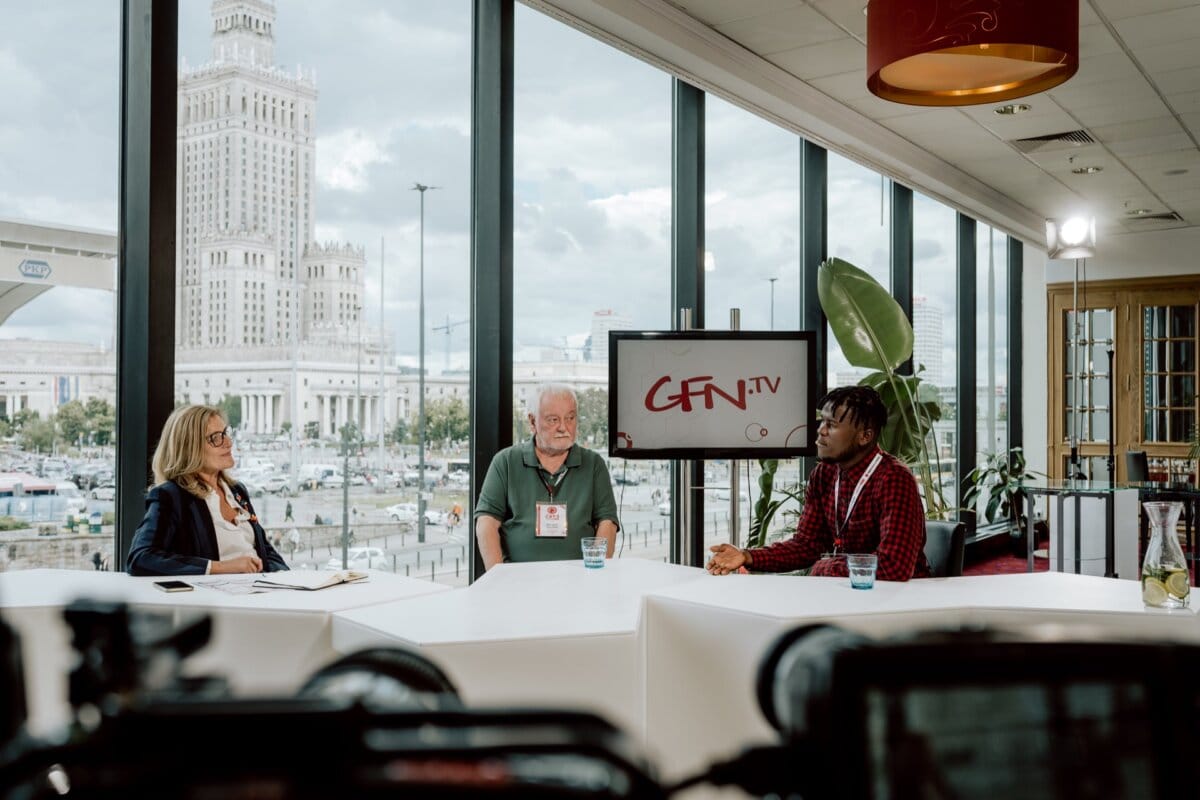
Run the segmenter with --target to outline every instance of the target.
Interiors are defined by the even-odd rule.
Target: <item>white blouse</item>
[[[234,522],[228,522],[221,514],[219,498],[215,491],[209,491],[206,502],[212,518],[218,546],[219,560],[226,560],[248,555],[257,555],[254,545],[255,535],[250,520],[250,514],[238,504],[229,486],[222,483],[222,487],[229,505],[238,511]]]

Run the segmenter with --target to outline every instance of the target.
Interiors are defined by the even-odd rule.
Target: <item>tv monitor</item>
[[[609,331],[609,455],[635,459],[787,458],[815,455],[815,334],[803,331],[773,332],[705,331]]]

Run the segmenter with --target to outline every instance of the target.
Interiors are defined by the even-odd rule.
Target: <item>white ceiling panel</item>
[[[1196,5],[1196,0],[1083,0],[1082,5],[1090,4],[1095,6],[1112,21],[1143,15],[1156,13]]]
[[[1181,133],[1182,129],[1178,121],[1172,116],[1160,116],[1162,117],[1144,119],[1118,124],[1093,127],[1089,131],[1100,141],[1106,143],[1127,142],[1143,138],[1158,137]]]
[[[1190,137],[1181,130],[1177,133],[1165,136],[1147,137],[1109,144],[1109,148],[1113,154],[1124,160],[1130,157],[1189,149],[1193,146]]]
[[[1142,66],[1151,74],[1187,68],[1200,66],[1200,46],[1196,43],[1200,36],[1194,32],[1195,39],[1165,45],[1146,48],[1135,51],[1135,55]]]
[[[1183,93],[1166,95],[1167,100],[1178,114],[1200,112],[1200,90]]]
[[[1192,225],[1200,223],[1200,79],[1200,0],[1080,0],[1080,67],[1068,83],[1020,100],[1032,108],[1022,115],[995,115],[996,103],[950,109],[911,106],[880,100],[866,90],[865,0],[559,0],[531,0],[568,7],[604,28],[604,14],[620,15],[652,34],[631,39],[668,63],[681,63],[683,74],[696,74],[696,62],[710,67],[703,79],[777,118],[789,120],[834,148],[898,176],[910,175],[915,187],[985,219],[989,211],[1027,236],[1038,228],[1037,219],[1089,206],[1104,216],[1100,226],[1115,230],[1140,230],[1124,216],[1130,208],[1180,211]],[[1092,133],[1097,143],[1078,148],[1052,143],[1028,155],[1008,143],[1018,139],[1051,136],[1080,128]],[[680,10],[701,25],[710,27],[686,50],[689,62],[670,50],[685,39],[671,25],[682,27]],[[1104,167],[1100,174],[1075,176],[1070,169],[1091,164]],[[1188,169],[1183,175],[1165,176],[1168,169]],[[962,172],[979,182],[966,188]]]
[[[736,20],[760,16],[803,4],[803,0],[738,0],[734,3],[727,0],[667,0],[673,5],[712,27]]]
[[[804,80],[846,73],[858,70],[860,75],[866,62],[866,50],[862,43],[851,37],[843,38],[786,51],[770,54],[768,60]]]
[[[1121,53],[1122,49],[1110,32],[1107,26],[1100,24],[1081,26],[1079,34],[1079,55],[1081,60],[1095,57],[1112,53]]]
[[[1193,41],[1200,29],[1200,5],[1192,5],[1187,7],[1157,13],[1145,14],[1114,21],[1114,27],[1128,46],[1136,51],[1145,48],[1151,48],[1175,43]]]
[[[866,0],[859,2],[855,0],[809,0],[809,4],[818,10],[829,19],[852,35],[865,41],[867,20],[862,8],[867,5]]]
[[[1109,125],[1162,116],[1170,112],[1157,96],[1139,96],[1135,95],[1121,98],[1109,104],[1082,108],[1070,108],[1075,117],[1087,128],[1104,125]]]
[[[768,55],[843,37],[845,33],[814,9],[805,4],[784,9],[759,16],[741,19],[715,26],[717,30],[742,45],[761,55]]]
[[[1200,87],[1200,66],[1196,66],[1164,72],[1151,73],[1151,78],[1160,91],[1167,95],[1194,90]]]

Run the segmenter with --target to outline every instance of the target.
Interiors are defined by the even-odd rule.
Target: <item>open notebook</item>
[[[296,570],[267,573],[257,578],[253,585],[261,588],[280,589],[318,590],[341,584],[354,583],[368,580],[368,573],[356,571],[318,571]]]

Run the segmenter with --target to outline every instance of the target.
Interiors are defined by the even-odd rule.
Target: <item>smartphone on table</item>
[[[181,592],[192,591],[194,587],[186,582],[175,580],[168,580],[164,581],[158,581],[154,582],[155,587],[165,592]]]

